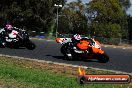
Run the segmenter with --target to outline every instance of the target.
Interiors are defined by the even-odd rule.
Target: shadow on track
[[[84,58],[80,58],[78,59],[72,60],[73,61],[77,61],[90,62],[95,62],[99,63],[100,62],[94,59],[88,59]],[[57,56],[47,55],[45,56],[50,56],[54,58],[63,60],[70,61],[70,60],[66,60],[64,56]]]
[[[4,48],[3,49],[5,48],[12,49],[27,49],[24,47],[0,47],[0,48]]]

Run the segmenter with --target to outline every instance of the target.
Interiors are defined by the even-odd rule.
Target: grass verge
[[[132,88],[132,83],[128,84],[93,84],[89,84],[81,85],[77,83],[76,77],[78,74],[78,68],[73,67],[69,66],[58,65],[51,63],[42,63],[35,61],[27,60],[17,59],[6,57],[0,57],[0,88]],[[87,69],[87,74],[113,74],[113,72],[90,69]]]

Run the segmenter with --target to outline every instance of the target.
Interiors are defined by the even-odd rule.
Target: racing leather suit
[[[0,29],[0,40],[1,40],[1,43],[4,46],[6,45],[6,42],[11,42],[12,40],[11,39],[15,39],[18,33],[19,30],[18,30],[18,28],[15,27],[13,28],[11,33],[8,33],[5,28]],[[17,30],[18,30],[18,31]]]

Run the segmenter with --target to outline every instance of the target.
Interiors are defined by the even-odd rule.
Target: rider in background
[[[13,26],[11,24],[7,24],[5,27],[5,31],[8,33],[11,33],[13,29]]]
[[[8,38],[12,38],[16,37],[17,32],[18,33],[15,29],[14,31],[14,27],[10,24],[6,24],[5,27],[0,30],[1,43],[4,47],[6,44],[6,40],[8,36]]]
[[[6,43],[6,37],[8,33],[6,32],[12,32],[12,27],[13,29],[12,25],[8,24],[6,24],[4,28],[0,29],[1,44],[4,46],[2,47],[4,47]]]

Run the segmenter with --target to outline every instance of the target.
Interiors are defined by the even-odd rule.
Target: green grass
[[[126,85],[124,85],[120,86],[122,85],[112,84],[113,85],[109,84],[87,84],[81,85],[77,83],[76,77],[73,76],[73,77],[68,76],[64,74],[56,74],[53,72],[47,70],[41,69],[23,67],[22,65],[17,64],[13,63],[11,58],[8,58],[8,60],[5,59],[7,58],[2,59],[3,57],[0,57],[1,61],[0,59],[0,85],[1,85],[2,85],[2,88],[128,88],[128,86]],[[130,86],[129,88],[132,88]],[[50,65],[52,65],[51,63]],[[0,88],[1,88],[1,86],[0,86]]]

